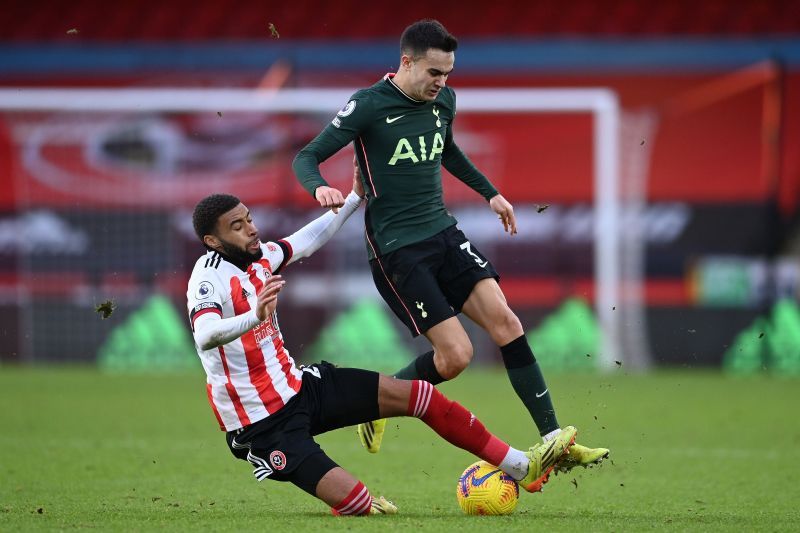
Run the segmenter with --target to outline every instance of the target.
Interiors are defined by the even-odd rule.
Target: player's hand
[[[315,197],[322,207],[331,208],[334,213],[338,213],[339,208],[344,205],[344,198],[341,192],[337,189],[327,186],[319,186],[315,191]]]
[[[505,232],[510,232],[511,236],[517,233],[516,221],[512,206],[502,195],[498,194],[490,199],[489,204],[492,210],[497,214],[503,225]]]
[[[354,173],[353,180],[353,190],[360,198],[364,198],[365,193],[361,179],[361,175],[357,160],[357,159],[354,155],[353,160]]]
[[[285,284],[281,276],[277,275],[269,278],[257,296],[256,311],[257,318],[263,322],[274,312],[277,306],[277,302],[278,294]]]

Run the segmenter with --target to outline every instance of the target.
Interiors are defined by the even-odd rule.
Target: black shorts
[[[458,314],[477,282],[486,278],[493,278],[499,281],[499,276],[493,266],[456,226],[452,226],[429,238],[401,248],[370,261],[373,279],[380,294],[392,310],[409,329],[413,336],[417,336],[439,323]]]
[[[337,466],[324,452],[312,437],[331,430],[379,419],[378,398],[378,373],[359,369],[337,368],[325,361],[304,368],[301,391],[276,413],[258,422],[226,434],[227,443],[233,455],[252,464],[255,477],[260,481],[268,478],[280,481],[289,481],[314,496],[317,483],[328,471]]]

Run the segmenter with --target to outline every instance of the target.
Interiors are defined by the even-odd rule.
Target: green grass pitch
[[[231,531],[384,530],[397,527],[422,531],[523,530],[527,531],[756,530],[800,530],[798,448],[800,444],[800,381],[766,377],[739,379],[708,372],[662,372],[646,375],[627,375],[622,368],[603,376],[551,376],[549,380],[562,424],[577,425],[580,442],[611,447],[613,460],[598,468],[552,477],[542,494],[522,494],[517,510],[508,517],[469,517],[461,514],[455,499],[455,483],[460,471],[475,459],[467,453],[449,446],[417,419],[391,421],[381,454],[372,456],[361,450],[352,427],[319,437],[328,454],[363,480],[374,494],[396,501],[402,514],[392,517],[351,518],[331,516],[327,507],[289,484],[254,481],[248,464],[231,457],[206,402],[203,376],[196,374],[163,376],[107,375],[88,369],[24,369],[0,367],[0,531],[92,529],[102,531],[159,530]],[[517,447],[528,447],[533,441],[533,427],[502,372],[470,368],[461,378],[440,388],[470,408],[491,430]]]

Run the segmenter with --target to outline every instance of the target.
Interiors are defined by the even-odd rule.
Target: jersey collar
[[[231,257],[226,254],[220,252],[216,252],[227,262],[235,266],[243,272],[247,272],[248,268],[252,264],[257,261],[240,261],[235,259]]]
[[[427,103],[423,100],[418,100],[413,98],[407,94],[395,83],[393,79],[396,74],[390,72],[385,75],[383,79],[394,89],[401,95],[410,101],[419,105]]]

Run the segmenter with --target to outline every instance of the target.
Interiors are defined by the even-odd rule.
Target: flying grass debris
[[[100,304],[95,307],[95,311],[101,315],[102,319],[106,319],[110,317],[116,308],[115,304],[112,300],[108,300]]]

